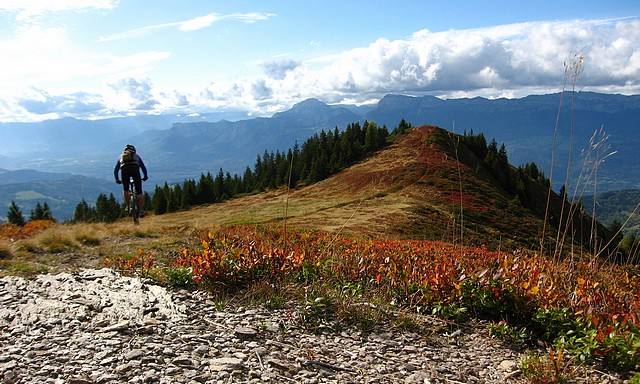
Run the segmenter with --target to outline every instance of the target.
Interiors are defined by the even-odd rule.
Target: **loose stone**
[[[207,293],[164,289],[147,280],[120,276],[111,270],[84,270],[74,274],[42,275],[30,280],[14,277],[0,278],[0,379],[2,383],[101,384],[130,383],[188,384],[207,383],[433,383],[501,383],[514,384],[527,382],[517,370],[522,355],[479,331],[430,332],[423,334],[382,327],[371,332],[346,327],[335,333],[336,324],[324,324],[316,329],[304,329],[296,308],[270,310],[260,307],[230,307],[220,310],[212,296]],[[588,381],[614,383],[615,376],[593,373]],[[442,329],[434,318],[433,330]]]

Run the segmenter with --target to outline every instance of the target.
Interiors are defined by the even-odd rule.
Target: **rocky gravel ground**
[[[142,279],[123,277],[108,269],[40,276],[27,280],[17,277],[0,278],[0,379],[4,383],[194,383],[522,383],[527,382],[518,369],[520,354],[486,335],[481,328],[465,327],[454,330],[434,324],[438,332],[410,332],[393,328],[364,333],[357,329],[338,329],[329,325],[313,331],[302,327],[295,310],[276,310],[231,306],[220,309],[207,293],[169,290]],[[594,383],[621,382],[612,376],[595,372],[588,381]]]

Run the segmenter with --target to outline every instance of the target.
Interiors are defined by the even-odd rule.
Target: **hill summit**
[[[564,208],[560,197],[552,191],[549,197],[548,180],[532,166],[535,172],[526,167],[516,168],[507,164],[501,174],[487,165],[487,159],[480,158],[473,150],[475,137],[455,134],[434,126],[420,126],[397,138],[392,144],[333,176],[320,182],[292,191],[267,194],[249,199],[259,199],[261,205],[271,201],[280,205],[286,198],[288,225],[368,236],[372,238],[430,239],[476,246],[484,245],[494,249],[539,249],[545,231],[545,246],[552,246],[559,239],[569,245],[572,238],[588,247],[592,232],[602,237],[601,241],[608,239],[609,232],[599,224],[594,224],[580,207],[566,202]],[[499,155],[505,156],[504,147],[498,150]],[[490,153],[496,141],[487,146]],[[237,201],[231,200],[228,204],[235,205]],[[545,215],[549,224],[544,226]],[[546,210],[548,197],[550,204]]]

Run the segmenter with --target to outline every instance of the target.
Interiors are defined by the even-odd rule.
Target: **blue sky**
[[[388,93],[458,97],[513,97],[561,91],[565,77],[564,64],[582,60],[577,85],[578,90],[631,94],[640,94],[640,3],[636,0],[620,1],[427,1],[367,1],[239,0],[235,1],[67,0],[0,0],[0,122],[37,120],[66,117],[96,118],[137,114],[179,113],[186,114],[231,110],[246,110],[250,116],[269,116],[311,96],[328,103],[373,103]]]

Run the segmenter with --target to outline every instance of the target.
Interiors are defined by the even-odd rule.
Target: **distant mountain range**
[[[117,156],[127,142],[136,145],[150,172],[149,185],[178,182],[209,172],[215,173],[221,168],[226,172],[242,174],[247,166],[252,168],[257,156],[267,151],[285,150],[323,130],[344,129],[349,123],[371,121],[392,129],[403,119],[415,126],[431,124],[459,133],[466,132],[483,133],[489,142],[493,139],[506,145],[510,162],[515,166],[534,161],[547,176],[551,175],[551,158],[555,163],[553,181],[556,191],[565,181],[567,165],[571,158],[570,188],[591,175],[591,180],[597,180],[597,192],[640,187],[640,161],[637,149],[640,143],[640,95],[629,96],[578,92],[524,97],[520,99],[500,99],[492,100],[481,98],[444,100],[430,96],[419,97],[388,95],[376,105],[358,107],[326,104],[314,99],[303,101],[290,109],[267,118],[262,117],[246,119],[241,111],[226,115],[180,116],[170,115],[116,118],[92,121],[72,119],[51,120],[35,123],[0,123],[4,146],[0,150],[0,167],[13,170],[31,169],[46,173],[42,177],[52,177],[49,173],[66,173],[104,180],[105,186],[113,182],[113,169]],[[596,137],[597,146],[589,145],[590,138],[602,129],[605,134]],[[13,184],[17,181],[5,178],[0,173],[0,185]],[[87,195],[85,199],[92,203],[96,197]],[[0,196],[0,204],[6,204],[6,196]],[[594,188],[588,187],[584,193],[593,193]]]
[[[623,233],[633,233],[640,238],[640,189],[625,189],[627,190],[611,191],[602,193],[597,195],[595,199],[593,195],[583,196],[581,200],[585,208],[585,211],[595,217],[601,222],[610,225],[617,221],[623,228]],[[594,207],[594,200],[595,202],[595,210]]]
[[[533,161],[550,177],[552,152],[556,135],[553,182],[556,189],[564,183],[570,154],[572,159],[570,185],[576,185],[578,179],[584,181],[593,167],[592,160],[601,160],[608,152],[617,151],[615,155],[608,158],[598,168],[598,191],[640,187],[640,166],[637,149],[640,142],[640,95],[628,96],[578,92],[573,100],[570,93],[564,94],[560,111],[561,95],[557,94],[527,97],[520,99],[506,99],[488,100],[484,98],[444,100],[432,97],[412,98],[400,96],[388,96],[381,100],[377,108],[367,115],[370,120],[388,123],[401,116],[413,124],[429,123],[459,133],[472,130],[476,133],[482,132],[488,140],[495,138],[506,145],[511,163],[518,165]],[[608,139],[597,148],[598,154],[591,152],[591,161],[584,162],[586,152],[590,147],[590,138],[602,129]],[[596,143],[602,139],[598,134]],[[555,133],[556,121],[558,128]]]

